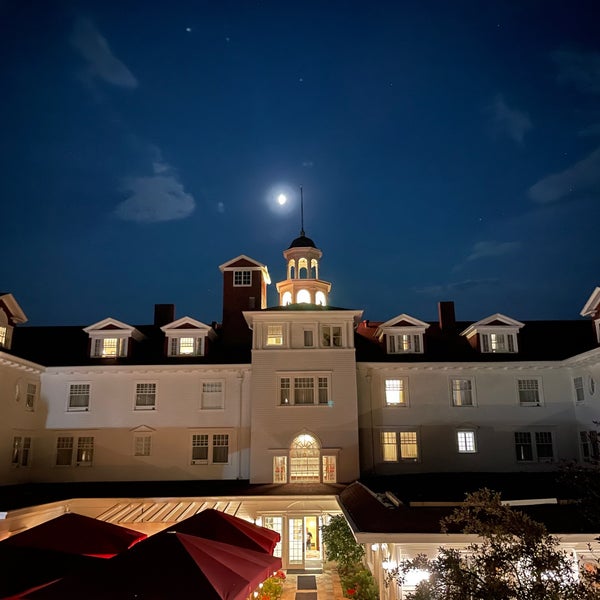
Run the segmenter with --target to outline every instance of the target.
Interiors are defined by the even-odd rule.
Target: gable
[[[581,316],[589,316],[593,318],[600,318],[600,287],[596,287],[581,311]]]
[[[0,306],[5,312],[11,325],[24,323],[28,320],[26,316],[12,294],[8,293],[0,293]]]

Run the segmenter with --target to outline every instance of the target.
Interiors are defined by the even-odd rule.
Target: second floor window
[[[28,383],[26,393],[25,406],[26,410],[31,411],[35,411],[35,405],[37,397],[37,385],[33,383]]]
[[[417,461],[418,457],[418,443],[416,431],[382,431],[380,435],[382,458],[384,462],[413,461]]]
[[[452,401],[453,406],[473,406],[472,381],[469,379],[451,379]]]
[[[576,402],[582,402],[584,399],[584,384],[583,377],[575,377],[573,380],[575,396]]]
[[[283,325],[267,325],[267,346],[283,346]]]
[[[287,376],[279,378],[279,401],[280,405],[328,405],[330,401],[330,395],[329,376],[325,375],[304,375],[300,376]]]
[[[321,345],[324,347],[342,347],[342,327],[340,326],[323,325],[321,328]]]
[[[539,379],[518,379],[518,392],[519,404],[522,406],[540,406],[541,403]]]
[[[72,412],[89,410],[90,394],[90,384],[70,384],[69,388],[68,411]]]
[[[203,382],[202,387],[202,393],[201,408],[205,410],[224,409],[223,385],[222,382]]]
[[[15,436],[13,439],[11,465],[14,467],[24,467],[29,466],[30,462],[31,442],[31,437]]]
[[[385,379],[385,402],[386,406],[406,406],[406,396],[405,381],[402,379]]]
[[[136,383],[135,406],[135,410],[154,410],[156,406],[156,383]]]

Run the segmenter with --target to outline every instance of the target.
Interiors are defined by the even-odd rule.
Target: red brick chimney
[[[160,327],[172,322],[175,320],[175,304],[155,304],[154,315],[154,325]]]
[[[453,301],[442,301],[438,303],[438,307],[439,325],[441,330],[445,332],[450,332],[454,331],[456,327],[455,310]]]

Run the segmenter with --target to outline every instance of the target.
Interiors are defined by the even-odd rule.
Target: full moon
[[[285,194],[279,194],[277,198],[277,203],[278,201],[279,205],[283,205],[287,202],[287,198]]]

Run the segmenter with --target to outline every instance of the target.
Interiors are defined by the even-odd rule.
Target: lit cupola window
[[[288,291],[283,294],[282,299],[281,305],[283,306],[287,306],[291,304],[292,302],[292,296],[291,292]]]
[[[298,291],[297,298],[297,302],[298,304],[305,303],[311,303],[311,298],[310,293],[307,289],[302,289]]]

